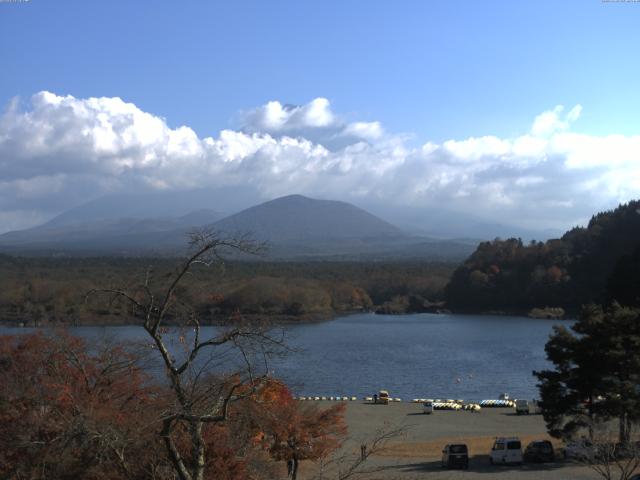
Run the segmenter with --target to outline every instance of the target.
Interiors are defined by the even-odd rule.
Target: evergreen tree
[[[548,360],[554,364],[555,369],[534,373],[540,381],[539,385],[542,401],[543,414],[550,434],[556,437],[570,437],[585,427],[593,435],[592,427],[598,422],[617,420],[619,424],[619,442],[628,443],[632,424],[640,420],[640,314],[634,310],[614,304],[607,311],[598,306],[584,307],[580,320],[572,326],[573,333],[564,327],[556,327],[545,348]]]

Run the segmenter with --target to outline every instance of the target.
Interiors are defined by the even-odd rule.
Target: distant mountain
[[[369,211],[384,218],[393,219],[394,224],[409,233],[433,238],[448,239],[473,239],[477,245],[480,241],[492,240],[496,238],[520,238],[526,242],[531,240],[544,241],[551,238],[557,238],[562,235],[563,231],[558,229],[543,229],[539,230],[523,228],[518,226],[489,221],[470,213],[447,210],[445,206],[439,208],[431,207],[401,207],[390,204],[373,204],[364,206]]]
[[[84,221],[74,217],[72,222],[69,216],[53,220],[43,225],[25,230],[10,232],[0,235],[0,249],[10,252],[22,251],[26,252],[39,250],[82,251],[88,253],[111,253],[117,251],[121,253],[139,253],[144,250],[172,248],[185,242],[186,235],[189,230],[209,224],[219,219],[223,215],[212,210],[203,209],[178,217],[142,218],[106,218]]]
[[[290,195],[260,204],[223,219],[213,225],[216,230],[231,234],[249,232],[254,239],[269,243],[269,257],[303,260],[377,260],[423,258],[435,260],[460,260],[472,251],[476,243],[437,240],[409,234],[364,210],[346,202],[313,199],[299,195]]]
[[[215,227],[219,230],[229,232],[251,232],[257,239],[277,243],[284,243],[313,240],[358,239],[373,237],[403,237],[407,236],[400,229],[360,208],[346,202],[313,199],[299,195],[290,195],[257,205],[225,218],[215,223]]]
[[[211,210],[229,215],[254,204],[260,200],[257,194],[251,189],[239,187],[234,188],[200,189],[184,191],[149,192],[134,194],[114,194],[101,197],[66,211],[41,226],[58,226],[93,222],[103,220],[172,218],[184,216],[199,210]]]
[[[65,213],[41,226],[26,230],[0,235],[0,250],[10,253],[71,254],[93,255],[98,254],[141,255],[155,254],[170,255],[184,252],[187,232],[195,227],[207,227],[230,235],[249,233],[255,240],[268,242],[270,258],[305,260],[310,259],[363,260],[426,258],[436,260],[462,260],[473,250],[475,244],[465,241],[445,241],[407,234],[395,226],[349,203],[327,200],[318,200],[298,195],[291,195],[259,204],[222,219],[214,210],[199,210],[177,217],[131,218],[108,218],[116,212],[105,210],[105,206],[118,204],[111,199],[86,205]],[[128,206],[124,211],[131,214],[137,207]]]

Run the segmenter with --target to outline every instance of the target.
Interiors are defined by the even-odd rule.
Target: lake
[[[274,360],[270,367],[274,374],[288,383],[296,395],[313,396],[369,396],[381,389],[388,389],[391,395],[405,400],[415,398],[452,398],[468,400],[495,398],[504,391],[516,398],[534,398],[538,396],[532,371],[547,368],[544,347],[554,324],[572,325],[572,321],[554,321],[504,316],[448,315],[418,314],[398,316],[366,314],[341,317],[327,322],[289,326],[285,328],[288,343],[298,351],[285,358]],[[140,327],[127,326],[123,327],[77,327],[71,330],[81,336],[94,338],[106,334],[129,340],[145,339],[144,332]],[[16,333],[22,331],[0,327],[0,333]]]

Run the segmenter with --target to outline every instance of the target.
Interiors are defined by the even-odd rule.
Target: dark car
[[[468,451],[466,444],[447,444],[442,451],[442,467],[451,468],[459,468],[468,469],[469,460]]]
[[[555,454],[553,446],[551,442],[547,440],[541,440],[529,443],[524,452],[524,460],[527,462],[538,463],[553,462],[555,458]]]

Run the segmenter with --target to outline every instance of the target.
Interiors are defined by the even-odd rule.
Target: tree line
[[[322,319],[345,313],[375,310],[383,305],[390,306],[399,313],[424,310],[425,301],[436,302],[443,300],[444,288],[455,268],[453,264],[425,262],[397,262],[389,263],[228,261],[210,268],[196,264],[191,274],[180,286],[182,296],[197,308],[203,322],[216,323],[227,320],[234,313],[295,321]],[[139,321],[130,316],[125,305],[102,298],[91,298],[88,304],[83,297],[84,292],[107,285],[121,285],[139,281],[141,274],[151,268],[155,277],[170,275],[177,259],[167,258],[49,258],[0,256],[0,322],[7,324],[43,325],[120,324]]]
[[[445,291],[446,304],[454,310],[479,312],[498,311],[522,313],[537,307],[560,307],[577,316],[582,306],[589,303],[606,304],[616,300],[625,305],[640,306],[640,208],[640,201],[632,201],[613,210],[594,215],[586,227],[577,227],[567,232],[559,239],[525,244],[519,239],[496,240],[481,243],[473,254],[460,266],[456,269]]]

